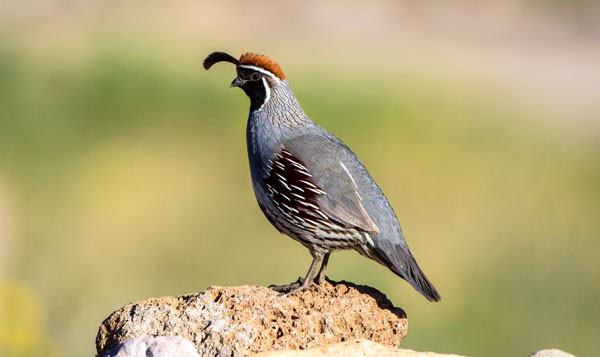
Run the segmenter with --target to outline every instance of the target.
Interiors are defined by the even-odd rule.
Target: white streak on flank
[[[318,224],[313,220],[308,218],[304,218],[305,223],[309,224],[307,225],[312,225],[313,227],[313,228],[318,226]]]
[[[297,202],[300,204],[307,207],[311,208],[315,210],[319,210],[319,207],[315,205],[308,202],[303,201],[301,202]]]
[[[274,189],[271,185],[267,184],[266,183],[267,188],[271,194],[278,194],[278,191]]]
[[[286,182],[287,181],[285,177],[280,174],[276,172],[275,171],[275,175],[280,179],[280,181]]]
[[[333,222],[332,224],[329,220],[319,220],[319,223],[331,229],[334,228]]]
[[[295,167],[301,172],[306,172],[308,171],[306,167],[297,162],[290,158],[287,158],[289,163],[290,163]]]
[[[298,210],[289,206],[282,202],[281,205],[282,205],[288,210],[296,214],[300,213],[299,212]]]
[[[348,175],[350,178],[355,188],[355,192],[358,197],[358,198],[362,200],[358,192],[358,187],[353,177],[346,166],[345,165],[341,160],[340,163],[342,167]]]
[[[299,173],[305,176],[310,178],[311,176],[312,178],[312,175],[306,171],[304,170],[295,170]]]
[[[369,234],[365,232],[366,233],[363,233],[364,236],[369,244],[374,247],[375,245],[370,235],[371,234]]]
[[[328,221],[329,219],[329,217],[322,212],[320,211],[322,210],[318,209],[316,211],[317,214],[323,218],[323,219]]]
[[[314,188],[307,187],[306,190],[310,191],[318,195],[326,195],[326,192],[320,189],[316,188],[312,189]]]
[[[317,188],[317,186],[308,181],[304,180],[299,180],[300,182],[305,184],[309,189],[312,188]]]
[[[290,185],[291,187],[301,192],[303,192],[305,191],[301,188],[295,185],[291,184]]]
[[[297,198],[298,200],[303,201],[304,201],[305,198],[304,197],[293,192],[291,192],[291,195]],[[291,185],[289,185],[293,187],[295,186]]]
[[[279,183],[281,183],[287,190],[291,192],[292,191],[288,184],[284,181],[281,181],[280,179]]]

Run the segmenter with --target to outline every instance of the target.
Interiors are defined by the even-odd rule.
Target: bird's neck
[[[251,162],[263,162],[276,152],[279,152],[287,139],[297,135],[301,135],[312,127],[317,126],[306,114],[294,96],[286,80],[284,85],[272,90],[269,98],[266,102],[259,110],[251,111],[248,119],[247,128],[247,138],[248,152],[250,156]],[[262,168],[256,167],[253,171],[258,170]]]
[[[270,88],[269,93],[264,103],[258,107],[251,107],[249,121],[249,125],[262,125],[271,126],[268,131],[281,131],[284,136],[286,131],[294,130],[314,124],[307,116],[294,95],[287,80],[283,80],[277,85]]]

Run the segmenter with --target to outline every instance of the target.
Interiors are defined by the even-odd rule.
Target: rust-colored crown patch
[[[264,55],[255,53],[245,53],[240,57],[239,61],[241,65],[250,65],[262,68],[272,73],[279,78],[283,80],[285,76],[281,68],[275,61]]]

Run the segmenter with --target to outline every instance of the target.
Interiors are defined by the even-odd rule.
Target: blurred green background
[[[0,6],[0,356],[92,356],[98,326],[112,311],[129,302],[149,297],[201,291],[210,285],[229,285],[287,283],[306,273],[311,257],[301,245],[277,233],[260,213],[252,193],[245,150],[245,123],[249,103],[242,91],[228,89],[235,70],[224,63],[205,73],[200,64],[209,51],[224,50],[236,55],[246,51],[264,52],[280,62],[308,115],[347,142],[365,163],[395,208],[414,254],[444,298],[440,304],[431,304],[388,270],[350,251],[333,255],[328,276],[376,287],[408,312],[410,327],[403,348],[478,356],[526,356],[539,349],[557,347],[582,357],[597,354],[600,329],[600,20],[596,1],[463,1],[459,2],[345,1],[228,1],[211,3],[199,1],[1,1]]]

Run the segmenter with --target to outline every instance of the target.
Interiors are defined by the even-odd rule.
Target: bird
[[[409,283],[429,301],[438,302],[442,298],[419,266],[408,246],[393,208],[380,188],[354,153],[345,143],[310,119],[297,100],[283,71],[277,62],[263,54],[248,52],[237,58],[225,52],[219,51],[208,54],[202,65],[208,71],[215,63],[226,62],[236,65],[236,76],[229,86],[241,88],[249,98],[250,106],[246,129],[247,149],[252,185],[259,207],[270,222],[277,230],[298,242],[308,249],[313,259],[305,276],[290,284],[270,286],[285,295],[291,295],[322,283],[326,278],[326,270],[331,253],[339,250],[352,249],[384,266]]]

